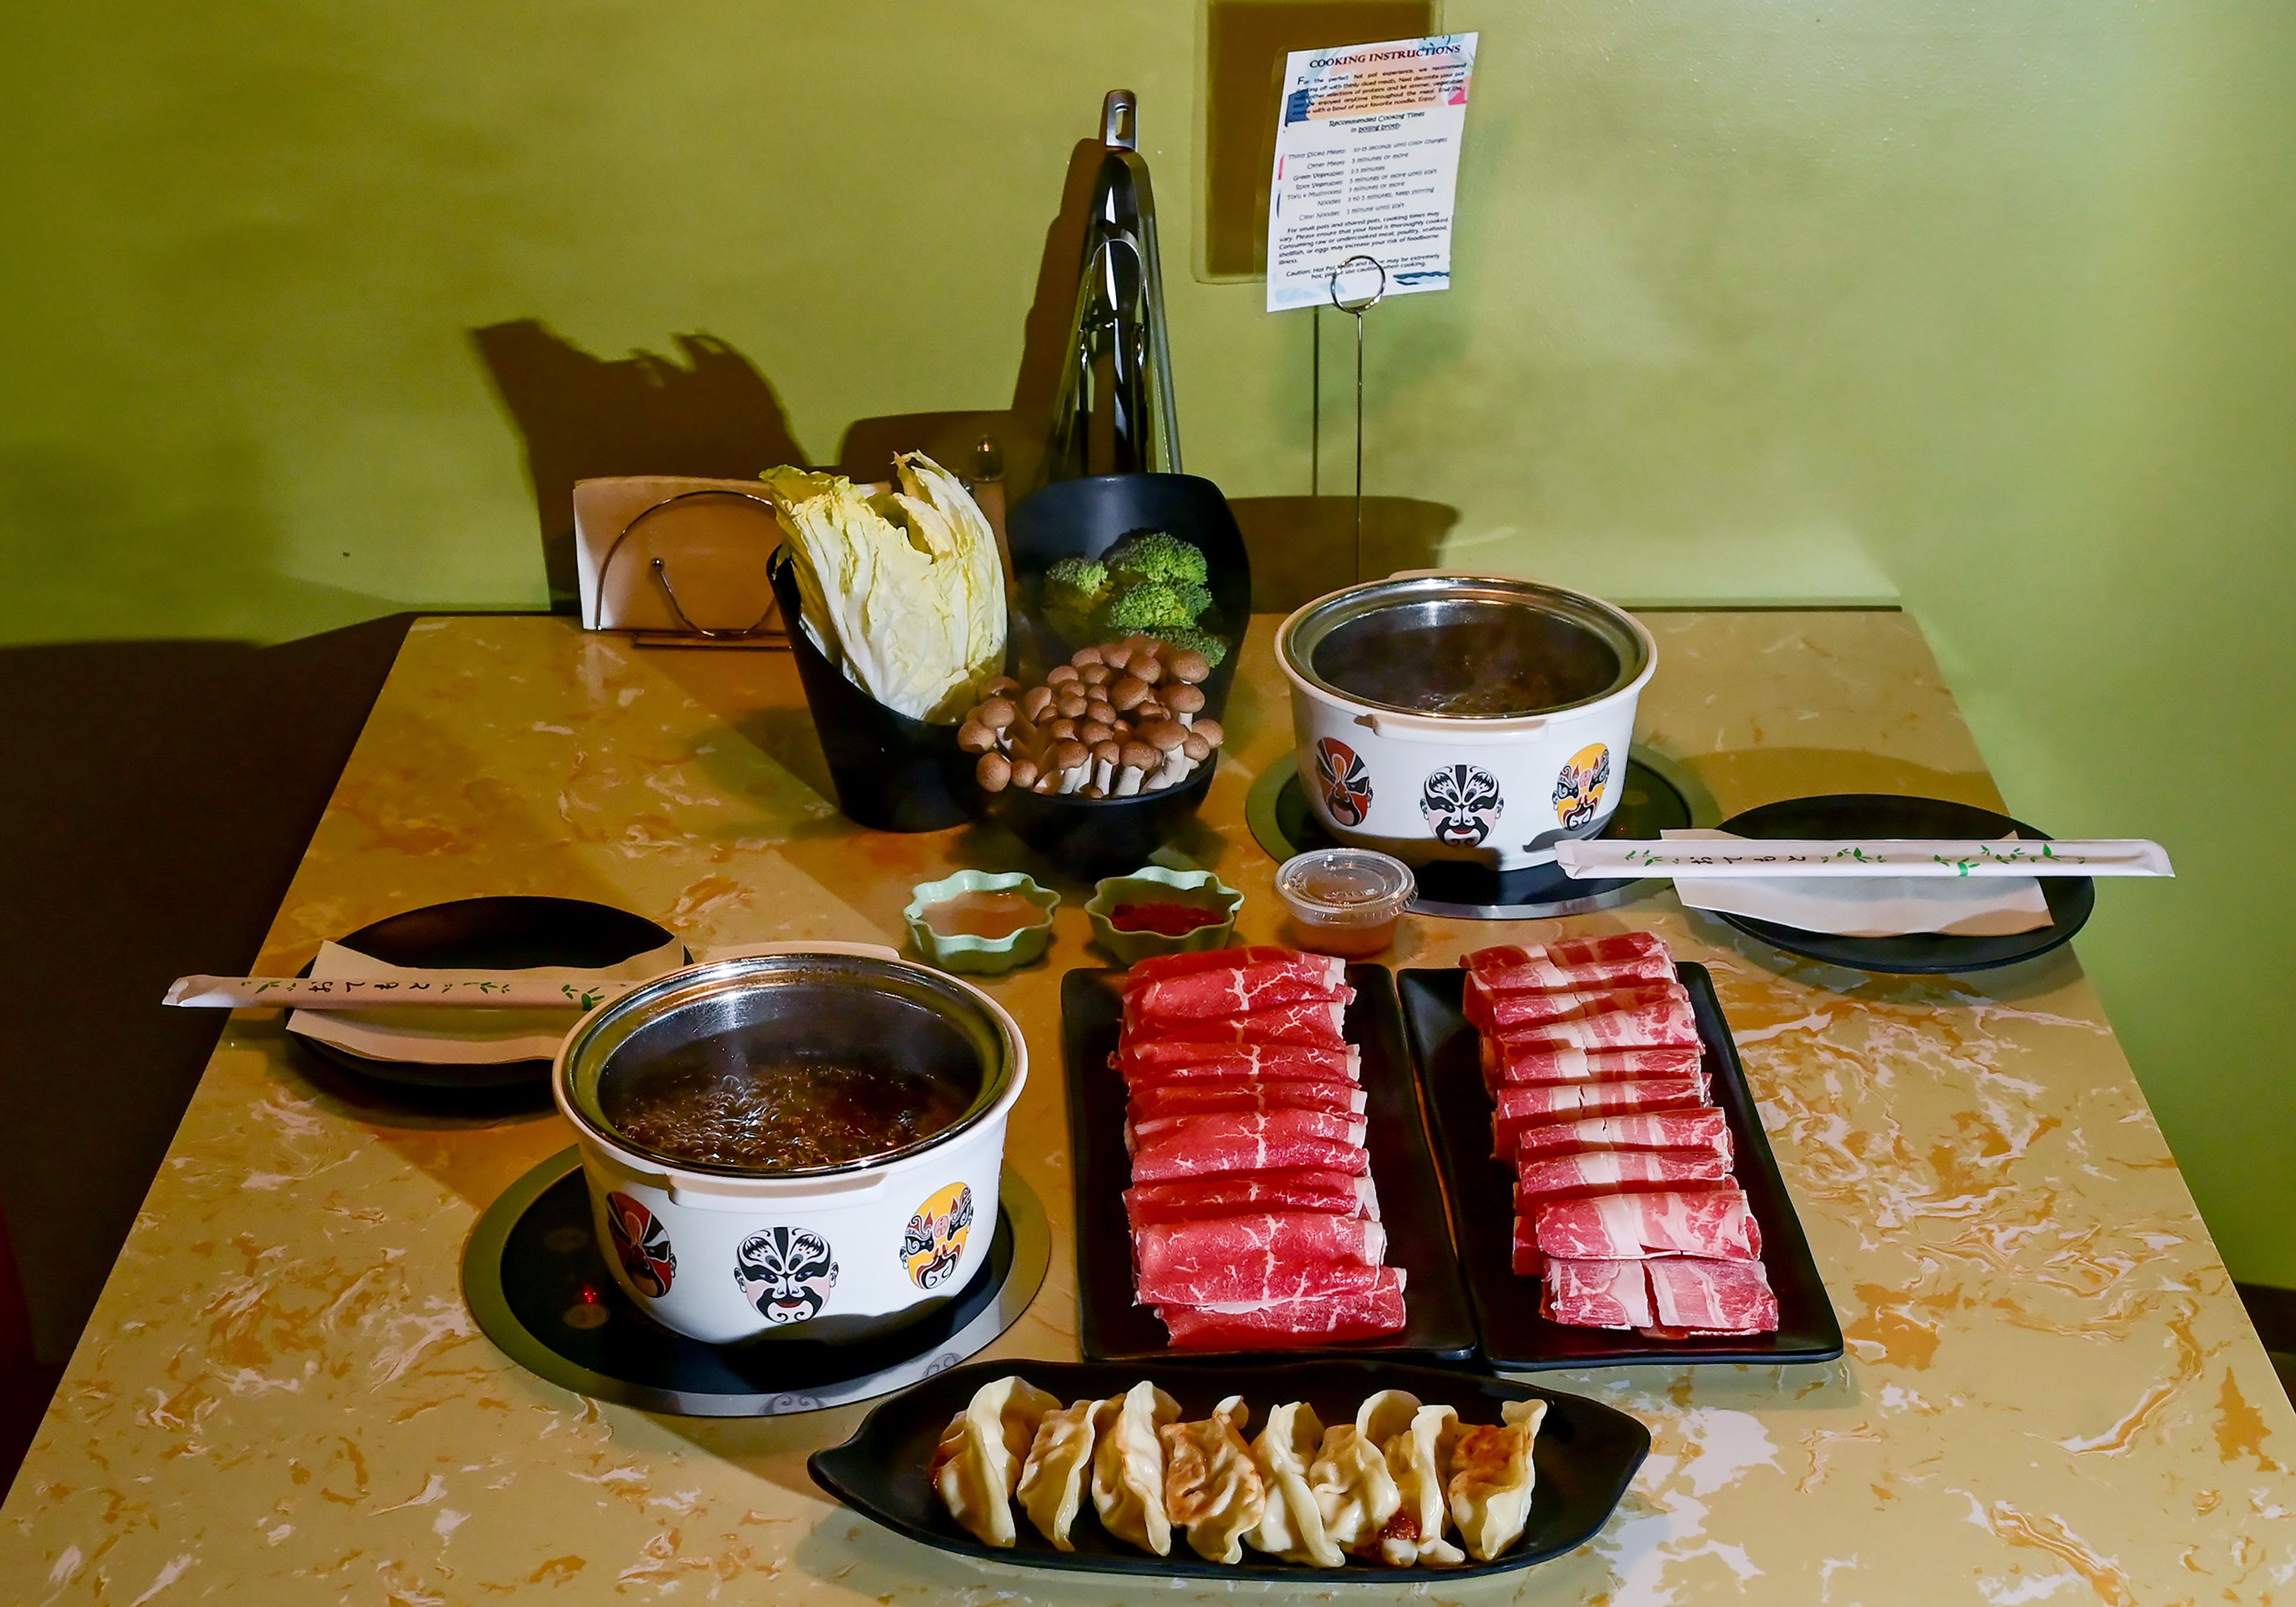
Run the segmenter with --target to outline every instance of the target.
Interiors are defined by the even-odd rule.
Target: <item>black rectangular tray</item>
[[[1058,1552],[1016,1511],[1019,1542],[1010,1550],[990,1547],[955,1523],[937,1496],[928,1470],[939,1436],[982,1384],[1014,1373],[1068,1401],[1119,1395],[1144,1376],[1135,1365],[1012,1360],[972,1363],[946,1371],[876,1405],[847,1443],[813,1454],[808,1468],[822,1488],[880,1524],[923,1544],[984,1561],[1029,1567],[1236,1581],[1382,1585],[1390,1589],[1520,1570],[1578,1549],[1603,1529],[1648,1452],[1650,1433],[1637,1419],[1592,1399],[1505,1381],[1373,1359],[1264,1362],[1255,1365],[1158,1370],[1147,1375],[1177,1399],[1186,1421],[1202,1418],[1225,1395],[1242,1394],[1251,1412],[1246,1438],[1257,1432],[1272,1406],[1306,1399],[1326,1424],[1351,1422],[1362,1399],[1383,1389],[1405,1389],[1429,1403],[1452,1405],[1466,1423],[1497,1423],[1505,1401],[1540,1398],[1549,1404],[1534,1444],[1535,1480],[1530,1510],[1522,1539],[1494,1561],[1448,1568],[1392,1569],[1357,1561],[1332,1570],[1296,1564],[1249,1548],[1233,1567],[1202,1559],[1176,1530],[1169,1556],[1160,1558],[1112,1538],[1101,1528],[1088,1501],[1070,1533],[1076,1550]]]
[[[1130,1160],[1124,1144],[1128,1089],[1122,1076],[1109,1064],[1121,1025],[1120,970],[1071,969],[1062,980],[1063,1045],[1076,1198],[1076,1250],[1082,1355],[1093,1361],[1223,1361],[1243,1356],[1407,1357],[1442,1362],[1471,1361],[1475,1350],[1475,1325],[1448,1233],[1441,1189],[1423,1122],[1392,976],[1382,965],[1356,963],[1346,970],[1356,996],[1342,1024],[1346,1037],[1361,1051],[1369,1162],[1388,1238],[1387,1262],[1405,1269],[1406,1327],[1393,1336],[1301,1348],[1239,1352],[1172,1349],[1166,1327],[1151,1307],[1136,1305],[1130,1230],[1122,1196],[1130,1181]]]
[[[1540,1282],[1513,1271],[1514,1168],[1492,1155],[1493,1101],[1482,1078],[1478,1030],[1463,1014],[1465,970],[1407,969],[1398,975],[1400,999],[1454,1211],[1460,1263],[1473,1305],[1484,1355],[1493,1368],[1513,1371],[1658,1363],[1765,1364],[1830,1361],[1843,1355],[1843,1334],[1765,1134],[1709,973],[1702,964],[1682,963],[1676,969],[1692,1000],[1714,1102],[1724,1112],[1733,1143],[1734,1169],[1762,1234],[1762,1259],[1779,1305],[1781,1328],[1773,1334],[1653,1340],[1636,1333],[1557,1324],[1539,1315]]]

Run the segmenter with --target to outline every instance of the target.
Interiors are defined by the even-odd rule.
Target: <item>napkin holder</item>
[[[586,629],[631,632],[643,645],[788,647],[787,634],[767,567],[783,537],[770,497],[759,481],[655,475],[590,479],[576,481],[573,496],[580,610]]]

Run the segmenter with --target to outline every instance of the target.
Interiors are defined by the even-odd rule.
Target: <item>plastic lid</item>
[[[1299,916],[1324,925],[1372,925],[1394,918],[1415,894],[1415,881],[1408,866],[1390,856],[1365,849],[1337,848],[1306,852],[1283,862],[1275,879],[1278,893]]]

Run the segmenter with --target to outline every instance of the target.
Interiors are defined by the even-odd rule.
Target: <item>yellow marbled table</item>
[[[1565,929],[1652,928],[1711,970],[1850,1349],[1840,1364],[1789,1368],[1636,1368],[1543,1376],[1641,1415],[1655,1447],[1620,1513],[1587,1548],[1501,1581],[1431,1587],[1431,1598],[1570,1603],[2261,1603],[2296,1596],[2296,1423],[2090,988],[2070,954],[1965,980],[1875,980],[1785,958],[1685,911],[1664,891]],[[848,1434],[864,1407],[769,1421],[679,1420],[587,1401],[521,1372],[477,1332],[458,1294],[458,1255],[479,1212],[571,1136],[554,1113],[472,1124],[316,1087],[288,1056],[276,1013],[248,1012],[225,1033],[0,1521],[0,1602],[102,1603],[828,1599],[1105,1602],[1173,1599],[1133,1581],[974,1566],[880,1530],[816,1493],[803,1459]],[[837,816],[791,665],[778,653],[638,650],[545,618],[456,618],[415,624],[266,945],[263,970],[291,972],[326,938],[406,908],[479,893],[545,893],[605,900],[660,920],[700,946],[798,936],[897,940],[910,886],[1001,852],[984,832],[872,835]],[[1815,791],[1906,791],[1999,805],[1915,625],[1893,611],[1654,613],[1661,667],[1644,700],[1642,739],[1725,812]],[[1029,1312],[988,1355],[1072,1357],[1077,1331],[1056,1001],[1061,971],[1097,961],[1072,898],[1047,962],[992,985],[1026,1028],[1035,1072],[1012,1123],[1008,1156],[1046,1202],[1055,1232],[1052,1273]],[[1253,631],[1230,713],[1231,747],[1188,851],[1245,892],[1244,936],[1275,936],[1273,865],[1242,825],[1250,780],[1290,749],[1289,715],[1263,619]],[[1558,929],[1411,919],[1394,962],[1447,964],[1465,947]],[[1245,1593],[1306,1600],[1325,1587]]]

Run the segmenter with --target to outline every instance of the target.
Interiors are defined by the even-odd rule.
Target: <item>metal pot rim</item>
[[[1655,665],[1655,644],[1642,623],[1614,605],[1584,593],[1515,578],[1444,571],[1400,575],[1345,587],[1312,601],[1294,611],[1279,627],[1275,647],[1280,665],[1297,685],[1349,706],[1387,711],[1439,725],[1455,724],[1464,736],[1480,727],[1565,714],[1636,691]],[[1467,596],[1523,608],[1560,619],[1592,632],[1617,652],[1620,668],[1609,686],[1565,704],[1497,714],[1445,714],[1382,702],[1332,685],[1314,668],[1314,650],[1338,627],[1382,610],[1442,597]]]
[[[578,1023],[561,1047],[553,1078],[557,1104],[586,1138],[642,1166],[658,1167],[671,1174],[756,1183],[842,1177],[900,1164],[956,1140],[994,1118],[1012,1098],[1026,1052],[1015,1025],[989,996],[957,977],[899,958],[826,949],[754,955],[694,964],[664,974],[594,1009]],[[641,1144],[605,1119],[596,1103],[596,1085],[616,1050],[645,1024],[701,999],[773,983],[773,979],[816,979],[824,969],[900,979],[903,993],[946,1002],[945,1015],[962,1010],[973,1013],[998,1049],[972,1102],[953,1123],[908,1144],[834,1165],[769,1170],[701,1161],[663,1152]],[[594,1065],[586,1095],[578,1081]]]

